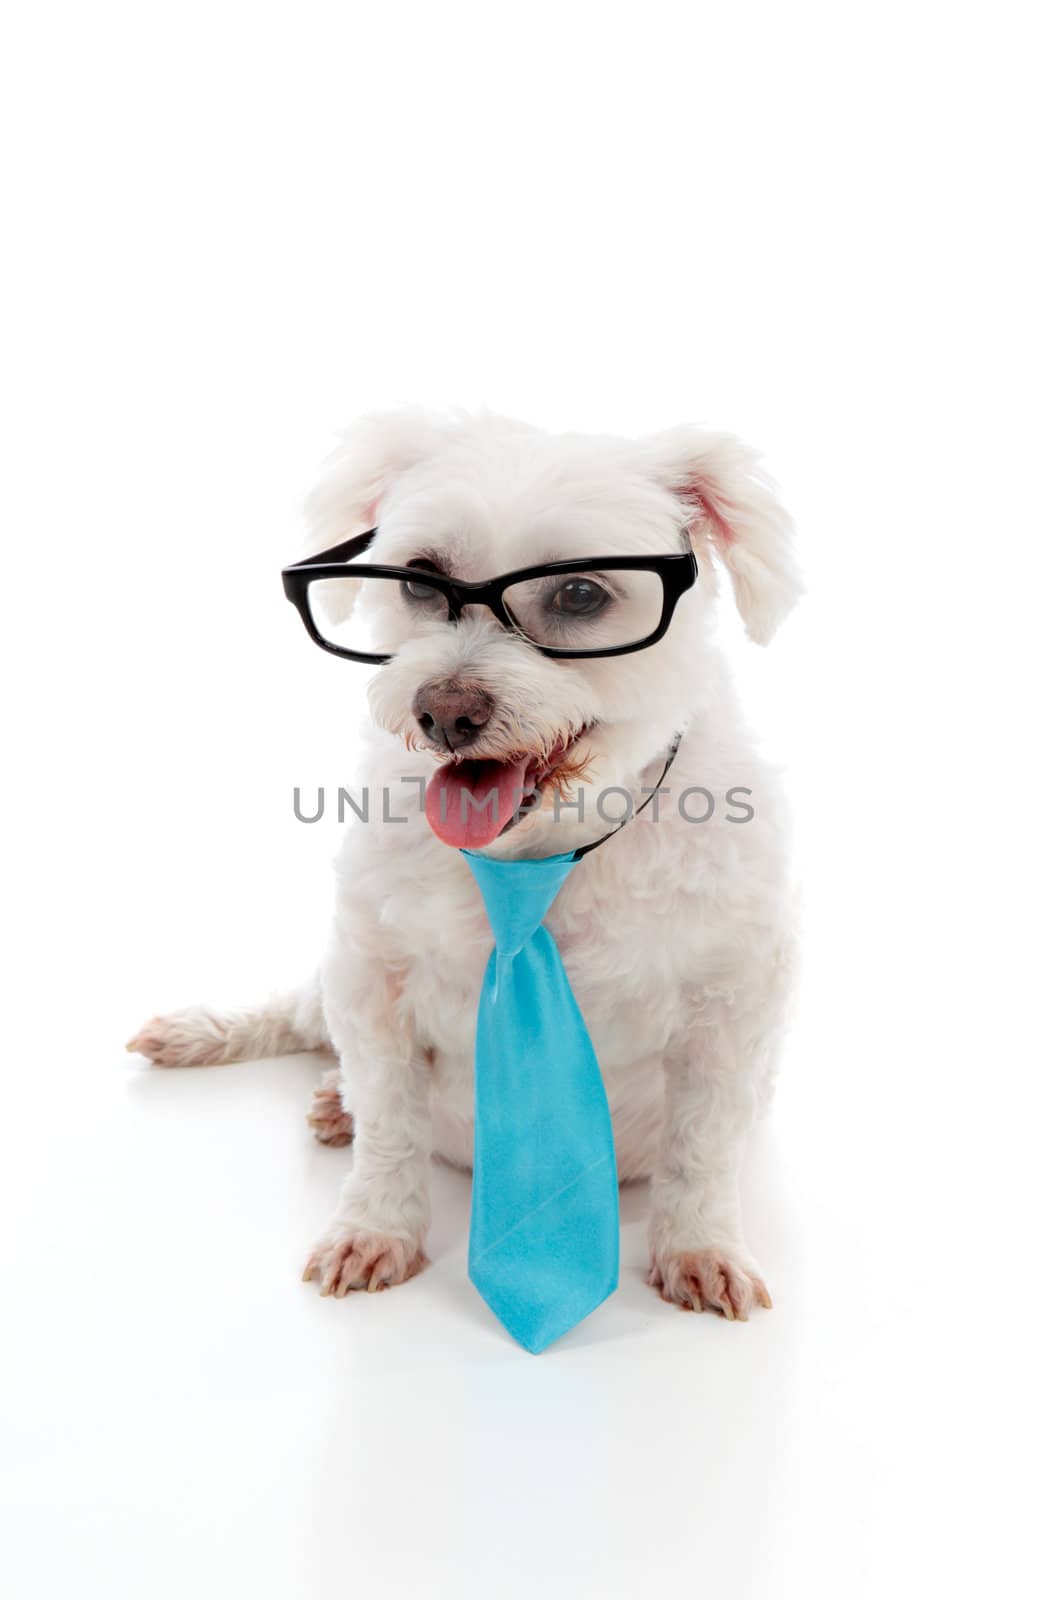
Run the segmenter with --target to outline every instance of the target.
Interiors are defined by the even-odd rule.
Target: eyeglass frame
[[[383,665],[394,659],[394,654],[365,652],[337,645],[322,636],[312,615],[309,596],[309,585],[317,579],[374,577],[421,583],[442,593],[448,602],[448,622],[457,624],[467,606],[484,605],[506,629],[547,657],[558,659],[588,659],[623,655],[647,648],[660,640],[668,630],[679,598],[695,585],[699,568],[692,548],[680,553],[651,556],[603,556],[548,563],[522,568],[482,583],[465,582],[425,568],[369,564],[346,565],[369,548],[378,532],[378,527],[282,569],[283,592],[300,614],[309,636],[323,649],[338,656],[371,665]],[[660,577],[662,588],[661,618],[653,632],[635,643],[591,649],[575,649],[543,645],[529,638],[509,613],[502,597],[506,589],[517,583],[541,577],[602,570],[653,571]]]

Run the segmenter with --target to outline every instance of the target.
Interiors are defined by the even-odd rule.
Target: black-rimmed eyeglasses
[[[692,550],[672,555],[581,558],[526,567],[481,583],[463,582],[419,562],[404,567],[356,562],[371,545],[378,530],[374,529],[282,570],[284,592],[299,611],[309,634],[320,647],[345,658],[372,664],[387,663],[404,644],[429,632],[437,624],[458,622],[467,608],[486,607],[503,627],[518,635],[548,657],[569,659],[617,656],[649,647],[665,635],[680,596],[695,585],[698,568]]]

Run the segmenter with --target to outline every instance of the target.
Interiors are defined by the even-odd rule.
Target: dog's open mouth
[[[528,809],[537,803],[538,791],[551,780],[559,780],[576,745],[589,730],[585,726],[576,733],[559,739],[547,756],[523,754],[501,760],[466,759],[442,764],[426,786],[425,810],[430,827],[440,840],[456,848],[481,849],[501,835]]]

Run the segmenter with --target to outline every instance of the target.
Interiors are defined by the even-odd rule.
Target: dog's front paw
[[[375,1291],[403,1283],[416,1274],[428,1263],[421,1247],[399,1238],[343,1227],[334,1227],[315,1247],[304,1270],[303,1281],[318,1281],[322,1295],[333,1295],[341,1299],[351,1290]]]
[[[654,1253],[648,1281],[658,1289],[663,1299],[684,1309],[696,1311],[713,1310],[729,1320],[747,1321],[750,1310],[756,1305],[770,1310],[772,1304],[767,1288],[756,1272],[738,1261],[735,1256],[722,1250],[708,1248],[694,1251],[676,1251],[663,1254]]]
[[[324,1074],[320,1083],[315,1090],[307,1121],[319,1142],[336,1147],[344,1146],[352,1141],[354,1134],[353,1116],[342,1105],[340,1074],[337,1067]]]

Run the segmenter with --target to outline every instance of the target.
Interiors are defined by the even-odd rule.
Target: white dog
[[[306,1266],[325,1294],[401,1283],[425,1265],[432,1152],[464,1168],[472,1163],[474,1026],[491,933],[473,876],[453,845],[468,842],[501,857],[536,857],[568,851],[607,832],[656,785],[676,731],[684,736],[660,796],[573,872],[547,918],[596,1049],[610,1104],[621,1180],[651,1176],[650,1279],[668,1301],[741,1319],[770,1298],[742,1231],[738,1176],[745,1135],[768,1090],[790,973],[792,936],[783,807],[774,775],[755,754],[712,631],[719,569],[727,569],[749,637],[764,645],[800,594],[787,519],[751,453],[729,436],[682,428],[640,440],[549,434],[494,416],[466,417],[403,412],[366,419],[346,436],[309,504],[309,545],[316,553],[377,526],[366,560],[477,582],[554,560],[695,553],[699,573],[658,642],[625,654],[569,659],[547,655],[484,606],[426,619],[388,639],[395,656],[372,675],[364,784],[374,801],[369,822],[350,827],[339,861],[334,937],[320,979],[307,991],[249,1013],[220,1014],[197,1008],[150,1022],[129,1045],[161,1065],[192,1065],[332,1047],[341,1065],[319,1087],[310,1121],[326,1144],[355,1143],[353,1166],[330,1224]],[[512,773],[529,803],[518,817],[466,825],[433,803],[457,782],[461,757],[474,793],[487,771]],[[569,613],[615,602],[585,577],[562,598]],[[347,627],[356,581],[337,600],[336,622]],[[385,645],[394,625],[375,611],[374,634]],[[393,589],[430,601],[419,579]],[[389,822],[377,802],[386,787],[391,799]]]

